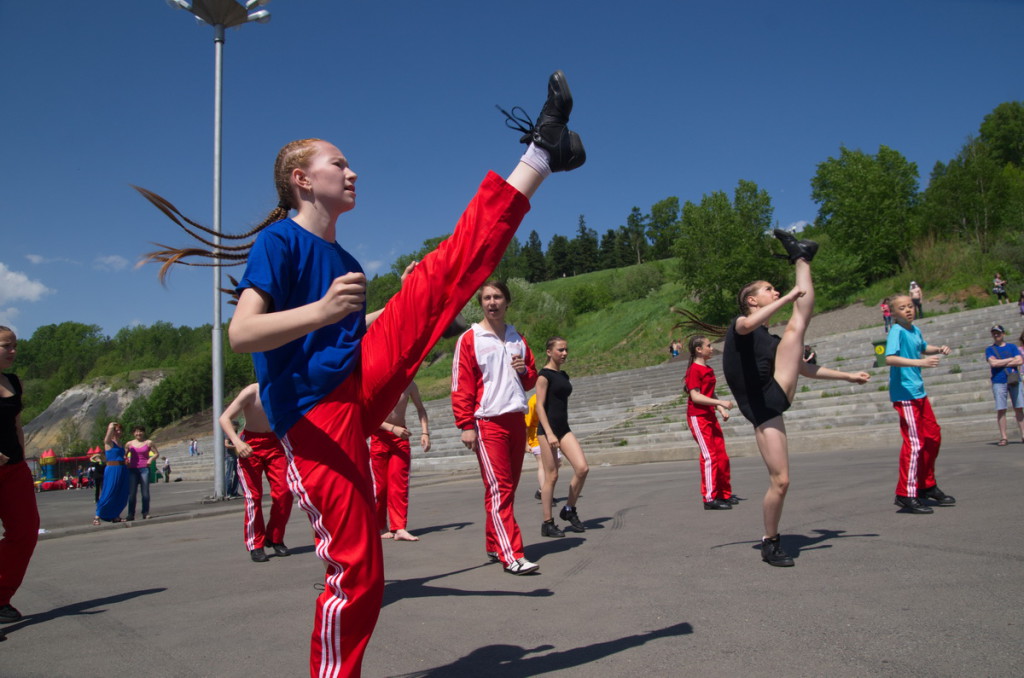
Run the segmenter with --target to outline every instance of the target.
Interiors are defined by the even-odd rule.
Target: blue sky
[[[1024,3],[1001,0],[930,0],[650,2],[552,1],[272,0],[272,22],[229,30],[224,53],[224,231],[245,231],[273,208],[272,164],[278,148],[294,138],[317,136],[338,144],[358,173],[359,204],[339,222],[339,241],[372,273],[387,271],[394,257],[417,249],[424,239],[448,232],[487,169],[507,175],[523,150],[493,105],[522,105],[534,116],[543,101],[547,75],[557,67],[566,71],[576,99],[573,124],[585,140],[589,162],[577,172],[552,177],[536,197],[519,237],[536,228],[546,246],[552,234],[574,234],[580,213],[599,234],[623,224],[634,204],[644,210],[669,195],[697,202],[706,192],[732,191],[739,179],[752,180],[771,194],[777,221],[784,226],[815,219],[809,183],[817,164],[838,153],[841,144],[873,153],[884,143],[917,164],[924,184],[934,163],[951,158],[990,110],[1003,101],[1020,100]],[[189,216],[209,225],[212,207],[213,31],[160,0],[65,1],[0,3],[0,40],[5,104],[0,110],[5,160],[0,165],[0,321],[27,338],[40,326],[68,321],[99,325],[109,335],[128,325],[161,321],[198,327],[212,319],[212,275],[208,269],[180,268],[160,287],[154,266],[133,267],[152,241],[186,245],[186,237],[128,186],[135,183],[163,194]]]

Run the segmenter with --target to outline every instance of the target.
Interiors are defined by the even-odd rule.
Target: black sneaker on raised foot
[[[761,544],[761,551],[763,561],[775,567],[792,567],[794,563],[793,559],[782,549],[780,535],[777,535],[773,538],[763,538]]]
[[[569,523],[566,529],[579,533],[585,532],[586,528],[582,523],[577,514],[575,507],[563,506],[558,516],[563,520]]]
[[[955,505],[956,499],[952,496],[945,494],[937,485],[918,493],[918,498],[931,500],[940,506],[950,506]]]
[[[787,255],[773,255],[779,258],[786,258],[790,263],[794,263],[798,260],[803,259],[810,263],[818,250],[818,243],[810,240],[797,240],[795,236],[790,232],[779,229],[774,229],[773,234],[781,243],[786,250]]]
[[[250,551],[251,561],[261,563],[270,561],[264,550],[264,548],[260,547]]]
[[[283,542],[281,543],[276,543],[268,542],[269,546],[273,549],[274,553],[277,557],[286,557],[291,555],[290,551]]]
[[[508,566],[504,568],[505,572],[516,575],[523,575],[535,572],[539,569],[539,565],[531,562],[526,559],[521,557]]]
[[[564,531],[559,528],[553,521],[551,522],[543,521],[541,529],[541,537],[564,537]]]
[[[19,621],[23,618],[22,614],[15,608],[12,605],[8,604],[0,607],[0,623],[11,623]]]
[[[499,555],[498,557],[498,552],[487,551],[486,553],[489,563],[493,563],[500,562]]]
[[[916,497],[907,497],[896,495],[894,504],[900,507],[899,510],[915,514],[931,514],[934,512],[932,508],[924,504]]]
[[[705,510],[732,510],[732,504],[726,500],[714,499],[703,504]]]
[[[511,113],[498,106],[500,111],[506,116],[506,124],[509,128],[522,132],[521,142],[527,144],[533,143],[548,152],[550,157],[549,165],[552,172],[569,171],[582,166],[586,159],[586,153],[579,135],[566,128],[573,105],[573,98],[564,74],[561,70],[557,70],[549,77],[547,98],[535,125],[522,107],[513,107]]]

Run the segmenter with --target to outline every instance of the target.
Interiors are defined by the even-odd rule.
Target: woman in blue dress
[[[104,441],[106,465],[102,490],[96,506],[96,514],[93,521],[93,525],[100,525],[101,520],[112,522],[121,522],[120,514],[127,506],[129,490],[128,477],[125,470],[125,451],[120,442],[123,431],[122,426],[116,422],[111,422],[108,426]]]

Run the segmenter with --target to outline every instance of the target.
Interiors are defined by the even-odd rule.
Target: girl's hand
[[[796,299],[805,295],[807,292],[798,286],[793,287],[783,298],[786,302],[790,302]]]
[[[553,434],[545,435],[550,447],[553,449],[557,449],[559,446],[559,442],[557,437]]]
[[[237,457],[243,459],[248,457],[252,454],[252,450],[251,446],[247,443],[243,441],[241,445],[235,446],[235,452]]]
[[[718,411],[723,421],[727,421],[730,416],[729,410],[721,406],[718,406]]]
[[[870,380],[870,375],[866,372],[861,371],[863,372],[849,373],[847,379],[852,383],[863,384]]]
[[[410,439],[411,433],[408,428],[402,426],[392,425],[392,434],[402,439]]]
[[[723,403],[723,404],[719,406],[723,408],[727,411],[735,407],[735,405],[732,401],[726,400],[721,402]]]
[[[8,457],[2,453],[0,453],[0,466],[5,465],[8,463],[9,459],[9,457]]]
[[[332,324],[338,322],[350,314],[360,310],[365,302],[366,284],[366,279],[363,273],[354,272],[345,274],[334,279],[327,291],[319,302],[323,316],[324,325]]]
[[[938,355],[932,355],[921,359],[921,367],[936,367],[940,364],[940,360]]]
[[[939,350],[943,355],[948,355],[951,353],[951,349],[946,345],[942,345]]]
[[[522,355],[518,354],[514,354],[511,358],[511,365],[515,371],[519,374],[524,374],[527,370],[526,366],[525,361]]]

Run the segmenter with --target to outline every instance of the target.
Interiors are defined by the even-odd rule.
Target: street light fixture
[[[213,241],[215,249],[219,248],[221,228],[221,157],[223,47],[225,29],[243,25],[248,22],[267,23],[270,19],[270,12],[261,8],[270,0],[245,0],[244,6],[235,0],[166,0],[171,7],[187,11],[195,16],[198,21],[214,27],[215,59],[213,203]],[[214,305],[212,334],[213,410],[213,437],[215,476],[214,496],[221,499],[224,495],[224,440],[219,418],[223,408],[223,345],[221,311],[221,269],[219,261],[215,259],[213,269],[213,287]]]

